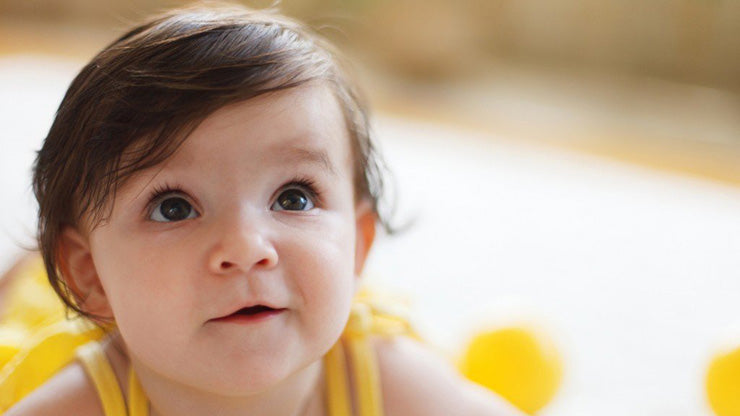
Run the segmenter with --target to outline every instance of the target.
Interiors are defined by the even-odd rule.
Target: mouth
[[[262,321],[278,315],[287,310],[284,308],[275,308],[264,305],[253,305],[255,306],[245,307],[240,309],[230,314],[215,319],[212,321],[220,322],[243,323],[254,323]]]
[[[254,305],[256,306],[247,307],[240,309],[233,313],[237,315],[251,316],[263,313],[267,313],[278,310],[278,309],[263,305]]]

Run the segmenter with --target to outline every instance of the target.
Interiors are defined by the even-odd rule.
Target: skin
[[[61,254],[73,287],[85,300],[83,308],[98,315],[114,317],[118,329],[104,347],[122,386],[129,366],[133,366],[150,401],[152,415],[324,415],[322,357],[337,341],[346,323],[363,264],[375,236],[375,217],[367,203],[354,197],[351,146],[338,103],[325,85],[307,85],[224,107],[207,118],[167,162],[135,175],[118,191],[110,220],[90,230],[66,229],[63,235]],[[386,414],[514,414],[513,410],[498,399],[464,381],[442,360],[410,340],[376,340]],[[103,414],[93,388],[76,362],[9,411],[8,415]],[[257,302],[283,311],[258,323],[238,324],[215,320]],[[175,199],[193,208],[179,221],[164,221],[162,202]],[[280,205],[301,193],[309,204]],[[295,180],[309,180],[314,188],[311,192]]]

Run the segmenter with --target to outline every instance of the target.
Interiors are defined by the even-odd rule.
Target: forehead
[[[247,158],[253,161],[259,161],[261,157],[275,156],[288,163],[306,160],[311,161],[336,174],[340,168],[351,167],[350,138],[343,114],[338,101],[329,87],[323,84],[309,84],[302,86],[268,93],[249,100],[225,106],[209,116],[194,130],[167,164],[219,163],[232,158]]]

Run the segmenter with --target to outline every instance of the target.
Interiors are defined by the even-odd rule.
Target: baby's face
[[[137,371],[154,373],[194,386],[229,395],[262,390],[318,360],[338,339],[346,322],[364,252],[357,257],[358,221],[372,214],[356,206],[353,191],[353,169],[349,138],[337,101],[326,86],[310,85],[283,91],[222,108],[207,118],[169,159],[157,167],[140,172],[126,182],[117,194],[111,219],[89,233],[90,251],[106,298]]]

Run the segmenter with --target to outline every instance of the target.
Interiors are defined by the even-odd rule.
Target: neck
[[[106,344],[106,350],[121,387],[127,385],[127,366],[133,367],[150,403],[150,416],[185,416],[211,414],[224,416],[252,414],[270,416],[303,416],[324,414],[323,364],[321,359],[298,371],[267,390],[245,396],[231,396],[200,390],[165,377],[152,371],[146,366],[124,352],[119,338],[114,334]]]
[[[199,390],[162,377],[149,371],[146,367],[133,360],[132,364],[149,400],[151,416],[185,416],[211,414],[223,416],[242,416],[246,414],[273,416],[301,416],[322,414],[323,401],[322,364],[320,360],[297,372],[268,390],[247,396],[227,396]]]

